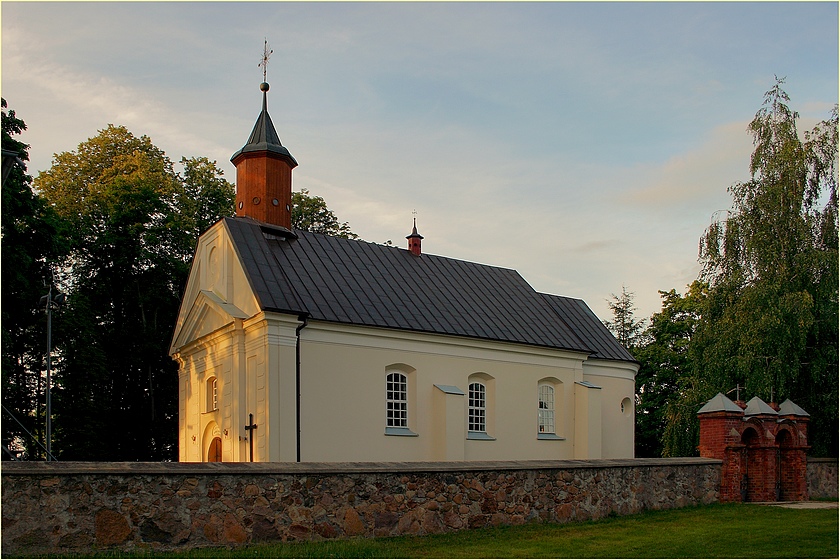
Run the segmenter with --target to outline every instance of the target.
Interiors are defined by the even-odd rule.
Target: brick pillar
[[[723,461],[721,475],[720,502],[742,502],[741,483],[743,478],[744,456],[745,447],[741,441],[741,434],[740,429],[743,423],[743,412],[738,406],[738,411],[732,410],[720,410],[698,413],[700,424],[700,439],[699,452],[701,457],[715,458]]]
[[[785,501],[807,501],[809,497],[807,481],[807,451],[811,448],[807,444],[807,424],[809,419],[806,413],[800,409],[794,410],[800,414],[792,413],[786,413],[789,409],[782,408],[781,423],[779,425],[776,440],[780,448],[781,462],[780,482],[781,488],[781,499]]]

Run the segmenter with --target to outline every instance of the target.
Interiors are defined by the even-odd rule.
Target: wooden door
[[[210,445],[207,458],[208,462],[222,462],[222,443],[220,437],[215,437],[212,441]]]

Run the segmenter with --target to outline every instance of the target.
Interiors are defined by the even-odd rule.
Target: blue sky
[[[261,56],[264,37],[275,51],[268,66],[269,110],[281,139],[299,163],[293,185],[324,197],[332,210],[365,240],[404,245],[415,209],[425,252],[517,269],[538,291],[584,298],[601,318],[609,318],[606,300],[625,286],[635,294],[640,317],[660,310],[658,290],[683,289],[698,275],[697,243],[713,214],[730,206],[727,187],[747,178],[751,140],[745,130],[777,74],[783,77],[804,129],[827,117],[838,98],[838,4],[794,2],[700,3],[353,3],[163,3],[2,2],[2,95],[30,128],[21,139],[31,145],[31,174],[48,168],[53,154],[71,150],[109,123],[126,125],[135,135],[147,135],[175,161],[186,155],[215,158],[229,180],[236,178],[229,157],[245,143],[260,109]]]

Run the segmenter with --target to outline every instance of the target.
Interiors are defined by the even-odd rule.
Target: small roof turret
[[[758,397],[754,397],[747,402],[747,407],[744,412],[745,416],[753,416],[765,414],[772,415],[779,415],[776,411],[761,399]]]
[[[409,240],[409,250],[412,254],[416,256],[420,256],[422,252],[421,249],[421,241],[424,237],[418,233],[416,226],[416,218],[414,218],[413,228],[411,234],[405,238]]]
[[[734,402],[720,392],[709,401],[697,412],[698,414],[714,412],[736,412],[741,413],[742,409]]]
[[[797,416],[803,416],[808,417],[811,415],[794,403],[789,398],[780,405],[779,409],[778,414],[784,416],[792,415]]]

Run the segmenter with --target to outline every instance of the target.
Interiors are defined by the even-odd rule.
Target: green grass
[[[420,537],[400,537],[301,543],[263,544],[231,549],[211,548],[171,553],[137,551],[134,555],[113,551],[87,553],[83,557],[228,558],[838,558],[838,509],[815,509],[799,510],[751,504],[727,504],[663,511],[654,511],[632,516],[608,518],[600,521],[559,525],[537,523],[514,527],[503,527]]]

